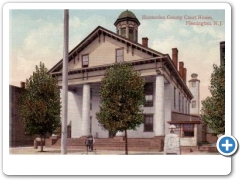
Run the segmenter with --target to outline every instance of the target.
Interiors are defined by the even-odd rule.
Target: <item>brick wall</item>
[[[22,89],[18,87],[12,86],[10,84],[9,99],[9,122],[9,145],[10,147],[25,146],[33,145],[33,142],[36,136],[29,136],[25,135],[24,131],[24,127],[21,121],[19,113],[18,104],[18,100],[20,93]]]
[[[207,142],[212,143],[216,143],[218,138],[217,137],[217,136],[211,133],[207,133],[206,138]]]

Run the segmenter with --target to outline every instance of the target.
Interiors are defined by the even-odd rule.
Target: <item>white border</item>
[[[179,156],[159,156],[155,155],[147,156],[109,156],[88,156],[87,158],[82,156],[45,156],[23,155],[9,155],[9,122],[5,120],[9,118],[9,112],[8,108],[4,108],[4,113],[5,121],[3,121],[3,132],[4,136],[3,141],[3,172],[8,175],[84,175],[88,174],[97,175],[228,175],[231,171],[231,158],[226,157],[219,155],[203,155],[189,156],[185,155]],[[3,10],[3,38],[4,42],[3,51],[4,66],[3,73],[3,96],[4,107],[10,107],[9,106],[9,82],[7,77],[9,74],[9,64],[7,60],[9,59],[9,9],[126,9],[126,5],[130,9],[225,9],[225,22],[226,24],[225,39],[227,47],[225,54],[227,59],[231,60],[231,8],[229,4],[225,3],[206,3],[192,3],[177,3],[173,4],[169,3],[164,4],[160,3],[137,3],[137,7],[135,3],[107,3],[107,5],[103,3],[94,3],[94,8],[92,3],[47,3],[47,5],[43,3],[9,3],[4,5]],[[231,88],[226,88],[226,120],[226,134],[231,134]],[[226,61],[226,87],[231,87],[231,61]]]

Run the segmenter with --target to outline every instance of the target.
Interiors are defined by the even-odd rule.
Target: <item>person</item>
[[[85,144],[87,147],[87,152],[92,152],[93,150],[93,145],[95,141],[95,140],[92,135],[88,135],[86,141],[85,140]]]

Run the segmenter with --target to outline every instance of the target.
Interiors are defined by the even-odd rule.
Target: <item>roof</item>
[[[177,112],[172,112],[172,116],[171,121],[168,121],[169,124],[180,124],[178,123],[185,124],[187,123],[190,124],[188,123],[192,124],[190,123],[198,124],[202,123],[201,117],[199,115],[185,114]]]
[[[117,19],[114,24],[116,26],[120,21],[131,20],[135,22],[139,25],[140,25],[140,23],[138,19],[137,18],[134,13],[128,10],[127,10],[123,12],[122,12]]]
[[[69,62],[74,59],[74,57],[78,54],[83,50],[97,38],[102,35],[111,37],[112,38],[116,40],[126,44],[143,52],[150,55],[154,58],[161,59],[163,58],[166,63],[165,64],[173,76],[175,76],[177,80],[191,99],[194,97],[184,82],[176,67],[168,54],[164,54],[148,47],[143,46],[143,45],[133,41],[129,40],[129,39],[119,35],[115,33],[100,26],[99,26],[94,30],[84,39],[73,49],[69,52],[69,58],[68,60]],[[62,68],[63,64],[63,60],[61,59],[58,63],[49,70],[49,73],[54,74],[61,74],[61,72],[59,72]],[[95,70],[99,68],[104,69],[110,65],[105,65],[101,67],[95,67],[83,68],[76,70],[75,69],[73,73],[77,73],[81,71],[91,70]],[[132,63],[136,63],[138,62],[134,62]]]
[[[153,56],[154,57],[160,57],[167,56],[170,58],[168,54],[164,54],[152,49],[148,47],[143,46],[143,45],[133,41],[129,40],[129,39],[119,35],[115,33],[100,26],[99,26],[96,28],[72,50],[69,53],[69,60],[67,61],[71,61],[74,57],[77,54],[87,47],[94,39],[98,37],[102,34],[106,36],[109,36],[113,38],[129,45],[138,49],[140,49],[144,52]],[[49,70],[50,73],[58,71],[61,69],[63,64],[61,59],[56,65]]]
[[[199,81],[200,83],[200,80],[198,79],[192,79],[187,82],[194,82]]]

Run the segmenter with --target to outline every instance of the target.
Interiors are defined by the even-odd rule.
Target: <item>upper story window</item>
[[[184,102],[184,97],[182,97],[182,113],[184,113],[184,104],[185,100]]]
[[[192,87],[196,87],[196,82],[194,80],[192,83]]]
[[[124,28],[121,28],[121,36],[126,37],[126,27],[122,27]]]
[[[152,107],[153,105],[153,83],[146,83],[144,86],[145,100],[145,107]]]
[[[123,48],[119,48],[121,49],[116,49],[116,62],[123,62],[124,60],[124,55]]]
[[[89,56],[87,53],[86,55],[82,55],[82,67],[88,67],[89,65]]]
[[[129,39],[133,41],[134,41],[134,29],[131,27],[129,27]]]
[[[174,108],[176,108],[176,88],[174,86]]]
[[[196,101],[194,101],[196,100],[192,101],[192,108],[196,108]]]
[[[179,107],[179,112],[181,109],[181,97],[179,92],[178,101],[179,99],[179,105],[178,103]]]

